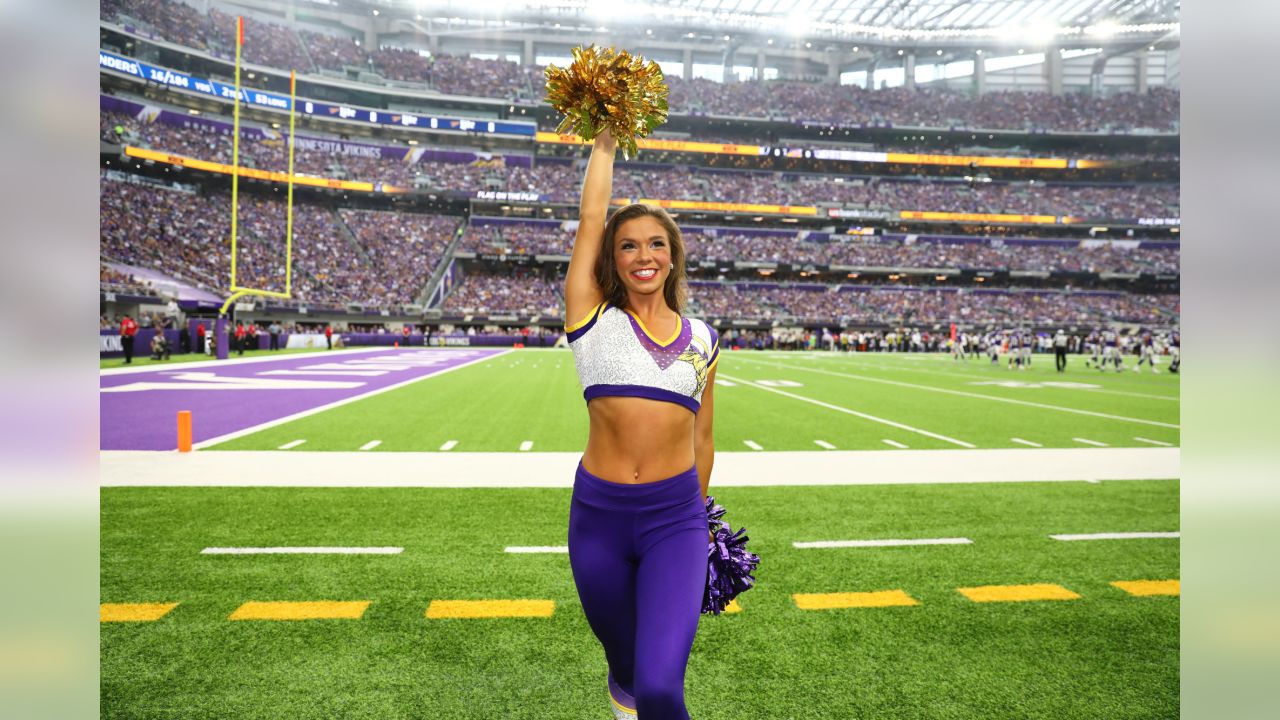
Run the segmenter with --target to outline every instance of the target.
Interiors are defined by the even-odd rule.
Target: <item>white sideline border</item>
[[[360,452],[207,451],[187,453],[143,451],[103,451],[99,453],[101,486],[299,487],[571,488],[581,452],[474,453],[462,452]],[[1171,479],[1180,477],[1180,448],[1099,448],[878,450],[750,451],[718,453],[710,483],[713,495],[716,487],[926,484]]]

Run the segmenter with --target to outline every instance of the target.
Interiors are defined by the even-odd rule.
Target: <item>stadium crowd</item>
[[[1136,248],[1120,243],[1084,241],[1069,247],[1051,242],[1010,244],[999,241],[953,243],[916,241],[908,244],[903,238],[885,238],[874,241],[859,240],[820,242],[796,239],[795,235],[746,235],[719,230],[715,233],[686,232],[683,236],[689,261],[748,261],[782,263],[794,265],[841,265],[855,267],[914,268],[946,268],[1061,272],[1178,274],[1180,251],[1176,248]],[[468,227],[457,250],[481,254],[569,255],[575,233],[568,229],[518,225]]]
[[[875,324],[889,322],[927,323],[961,323],[978,325],[1134,322],[1155,324],[1172,322],[1177,314],[1177,296],[1016,291],[1012,292],[882,288],[856,288],[852,291],[835,292],[832,287],[735,287],[731,285],[701,284],[690,289],[691,314],[710,317],[753,317],[761,319],[800,318],[826,321],[834,318],[845,324]],[[748,298],[761,312],[757,315],[744,315],[734,308],[746,308]]]
[[[1030,183],[980,183],[909,181],[884,178],[863,179],[787,173],[706,170],[686,167],[620,163],[613,189],[615,197],[802,205],[832,203],[888,211],[911,210],[953,212],[1064,215],[1101,219],[1125,219],[1178,216],[1181,210],[1178,184],[1117,185],[1113,186]],[[531,168],[507,167],[500,160],[471,164],[420,161],[411,165],[398,158],[379,158],[314,151],[299,147],[295,149],[295,173],[462,192],[487,190],[536,193],[556,202],[576,203],[582,171],[573,164],[545,162]],[[200,159],[231,163],[231,132],[195,121],[181,127],[159,122],[144,123],[124,113],[100,113],[100,138],[130,143]],[[246,132],[239,147],[243,166],[280,170],[287,168],[287,138],[280,136],[265,138]]]
[[[857,86],[788,81],[716,82],[703,78],[688,80],[668,74],[671,112],[678,114],[712,114],[846,125],[887,124],[898,126],[958,127],[1013,130],[1124,131],[1136,129],[1177,130],[1181,97],[1177,90],[1157,86],[1144,93],[1116,93],[1101,98],[1073,92],[1057,96],[1042,92],[991,92],[977,98],[962,92],[929,87],[868,90]],[[344,70],[351,66],[373,72],[392,81],[420,83],[445,94],[514,99],[540,100],[543,94],[543,67],[440,53],[428,58],[411,49],[380,48],[370,52],[350,37],[318,32],[299,26],[252,19],[246,22],[243,55],[247,61],[285,70]],[[174,42],[229,58],[235,54],[235,18],[212,7],[206,16],[190,5],[174,0],[100,0],[100,17]]]
[[[299,301],[385,306],[417,302],[431,272],[440,262],[459,219],[444,216],[352,210],[333,211],[313,205],[295,204],[293,219],[293,251],[292,294]],[[102,179],[100,186],[100,249],[103,257],[121,263],[153,269],[212,292],[230,287],[229,194],[205,194]],[[242,286],[279,292],[284,290],[286,217],[285,202],[241,194],[238,211],[237,281]]]
[[[1014,290],[903,289],[895,287],[851,286],[839,291],[832,285],[781,286],[746,283],[691,282],[687,315],[710,318],[767,320],[796,319],[839,322],[844,324],[923,323],[937,324],[954,323],[986,326],[1009,325],[1090,324],[1120,322],[1174,324],[1179,313],[1178,296]],[[563,304],[556,285],[540,278],[473,273],[466,276],[441,305],[445,313],[512,313],[563,317]]]
[[[467,276],[445,299],[440,308],[447,313],[459,313],[545,315],[555,317],[562,317],[562,300],[555,285],[537,277],[520,277],[474,274]]]

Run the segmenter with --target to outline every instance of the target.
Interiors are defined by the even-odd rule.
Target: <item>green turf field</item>
[[[564,545],[567,529],[568,489],[468,489],[103,488],[101,499],[101,602],[179,604],[157,621],[101,624],[101,705],[103,718],[609,718],[603,654],[584,621],[565,554],[504,554],[506,545]],[[761,556],[757,587],[740,597],[740,613],[703,618],[688,669],[687,701],[693,717],[707,720],[760,718],[1171,718],[1179,712],[1179,598],[1169,596],[1135,597],[1109,584],[1113,581],[1177,579],[1180,568],[1177,539],[1059,542],[1048,534],[1178,530],[1178,482],[1167,480],[1088,483],[729,488],[717,492],[734,524],[749,527],[752,549]],[[246,601],[369,601],[360,619],[279,621],[227,619]],[[431,600],[536,599],[555,601],[551,617],[430,620],[423,615]],[[403,546],[403,554],[383,556],[231,556],[199,554],[204,546]],[[920,603],[914,606],[799,610],[791,594],[901,590]],[[974,603],[955,588],[1038,583],[1061,584],[1079,599]],[[972,545],[878,548],[794,549],[794,540],[967,537]]]
[[[1131,372],[1132,357],[1123,373],[1085,369],[1081,355],[1071,357],[1068,373],[1055,373],[1052,355],[1038,355],[1029,371],[1008,370],[983,359],[957,363],[941,355],[722,352],[714,405],[717,452],[764,450],[814,450],[829,445],[841,450],[906,448],[1147,447],[1179,444],[1179,376]],[[516,351],[450,373],[215,445],[209,449],[270,450],[302,438],[307,442],[296,451],[354,450],[374,439],[382,442],[373,452],[436,451],[452,439],[457,452],[509,452],[530,441],[532,451],[580,452],[587,442],[587,417],[570,350],[530,350]]]
[[[101,492],[101,705],[103,718],[610,718],[602,651],[582,617],[566,554],[506,554],[506,546],[562,546],[566,541],[570,489],[104,487]],[[1171,718],[1179,712],[1179,539],[1167,538],[1062,542],[1049,534],[1178,531],[1179,482],[1155,479],[1100,482],[741,487],[715,488],[732,524],[749,528],[751,550],[761,556],[757,587],[740,597],[741,612],[703,619],[688,669],[686,703],[698,720],[817,718]],[[1051,356],[1038,356],[1028,372],[937,355],[724,352],[715,389],[716,451],[870,450],[1024,448],[1150,447],[1179,444],[1179,378],[1168,374],[1096,372],[1073,356],[1069,373],[1054,373]],[[264,450],[305,438],[296,452],[353,450],[380,439],[374,452],[440,451],[508,453],[517,473],[522,442],[537,451],[581,452],[587,440],[587,414],[569,350],[513,352],[216,445],[208,450]],[[526,600],[548,602],[548,617],[427,618],[433,601]],[[229,619],[260,602],[341,603],[351,619],[273,620]],[[390,555],[207,555],[203,547],[396,546],[404,552]],[[914,605],[804,610],[795,595],[887,592]],[[1069,599],[975,602],[960,587],[1053,585]],[[961,537],[973,544],[896,547],[799,549],[792,542]],[[1134,596],[1112,582],[1164,580],[1163,595]],[[127,604],[158,604],[147,621],[108,621]],[[995,467],[991,474],[1016,480],[1018,467]]]

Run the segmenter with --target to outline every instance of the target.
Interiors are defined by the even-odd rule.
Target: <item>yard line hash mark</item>
[[[299,439],[284,444],[278,447],[279,450],[288,450],[301,445],[307,441],[304,439]]]
[[[1063,534],[1049,535],[1052,539],[1063,541],[1115,540],[1132,539],[1177,539],[1181,537],[1179,530],[1170,532],[1128,532],[1081,534]]]
[[[280,547],[206,547],[199,553],[205,555],[251,555],[274,554],[377,554],[382,555],[399,554],[403,552],[403,547],[353,547],[331,546],[282,546]]]
[[[821,541],[793,542],[793,547],[801,549],[838,548],[861,547],[893,547],[900,546],[972,544],[973,540],[966,538],[923,538],[919,539],[887,539],[853,540]]]

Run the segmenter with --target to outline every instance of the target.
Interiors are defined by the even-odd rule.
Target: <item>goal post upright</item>
[[[250,295],[287,299],[291,297],[294,166],[296,115],[296,70],[291,70],[290,79],[288,164],[286,176],[287,192],[286,217],[286,271],[284,292],[244,287],[238,283],[237,270],[238,240],[238,200],[240,117],[240,105],[243,100],[240,79],[241,74],[242,48],[244,41],[244,18],[238,15],[236,23],[235,83],[234,90],[232,179],[231,204],[231,224],[230,295],[221,307],[215,326],[216,354],[217,359],[225,359],[230,355],[227,328],[227,312],[238,299]]]

